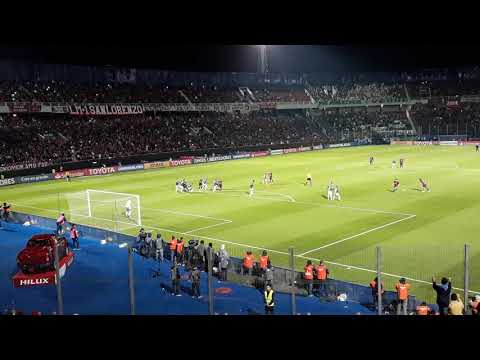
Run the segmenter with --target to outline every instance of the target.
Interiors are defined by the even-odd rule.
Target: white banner
[[[69,105],[70,114],[75,115],[122,115],[139,114],[143,114],[144,110],[142,105],[122,105],[106,104],[102,105],[94,104],[89,104],[85,105]]]

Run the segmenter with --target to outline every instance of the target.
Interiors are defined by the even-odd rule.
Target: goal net
[[[114,231],[124,230],[129,228],[142,226],[140,200],[140,195],[88,189],[81,192],[62,194],[63,202],[62,208],[70,222],[77,222]]]

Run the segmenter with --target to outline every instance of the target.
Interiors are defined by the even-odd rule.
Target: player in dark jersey
[[[476,152],[479,152],[479,144],[476,144]]]
[[[11,208],[10,204],[8,204],[5,202],[4,202],[2,207],[1,208],[2,212],[2,216],[3,220],[7,222],[10,216]]]
[[[404,163],[404,159],[400,159],[399,165],[400,163],[400,168],[403,168]]]
[[[392,192],[396,192],[398,190],[400,183],[398,179],[395,179],[393,182],[393,187]]]
[[[420,183],[421,183],[423,193],[424,192],[426,191],[429,192],[432,190],[428,187],[428,185],[425,181],[420,178],[419,179]]]
[[[369,160],[370,165],[373,165],[374,163],[374,158],[372,155]]]

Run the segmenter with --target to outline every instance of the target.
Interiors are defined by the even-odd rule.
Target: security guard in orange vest
[[[371,281],[369,285],[372,290],[373,303],[374,303],[376,309],[378,306],[378,277],[375,277],[375,279]],[[380,286],[381,295],[383,298],[384,290],[384,286],[383,281]]]
[[[327,281],[327,277],[329,273],[329,269],[325,266],[323,261],[320,261],[319,266],[318,264],[315,268],[316,279],[318,283],[318,294],[320,297],[323,293],[323,296],[328,296],[327,285],[326,287]]]
[[[417,315],[427,315],[431,314],[431,310],[429,306],[428,306],[426,302],[423,302],[419,305],[421,306],[417,306],[416,311]]]
[[[270,261],[266,250],[263,250],[262,255],[259,260],[259,267],[262,274],[264,274]]]
[[[254,262],[254,256],[251,251],[247,251],[244,257],[243,262],[243,273],[244,275],[247,274],[250,276],[252,275],[252,271]]]
[[[184,241],[182,236],[177,242],[176,250],[177,258],[177,262],[180,264],[184,263],[183,262],[184,245]]]
[[[171,259],[172,263],[176,262],[176,256],[177,244],[177,240],[174,235],[171,240],[171,241],[169,245],[170,249]]]
[[[311,261],[309,260],[308,260],[304,268],[304,279],[305,281],[308,294],[308,296],[313,296],[312,292],[313,290],[313,266]]]
[[[264,293],[265,311],[266,315],[273,314],[274,310],[275,303],[274,300],[274,292],[270,285],[267,285],[265,290]]]
[[[411,286],[407,283],[405,278],[401,278],[395,287],[397,294],[397,299],[398,303],[397,308],[397,315],[399,315],[403,313],[403,315],[407,315],[408,297],[408,293]]]

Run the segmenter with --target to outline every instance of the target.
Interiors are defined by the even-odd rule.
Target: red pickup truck
[[[25,274],[36,274],[54,270],[54,255],[53,251],[56,243],[59,243],[59,262],[69,254],[69,250],[67,241],[65,237],[58,237],[52,234],[41,234],[39,235],[34,235],[27,243],[26,247],[22,250],[21,250],[17,256],[17,263],[20,270]]]

